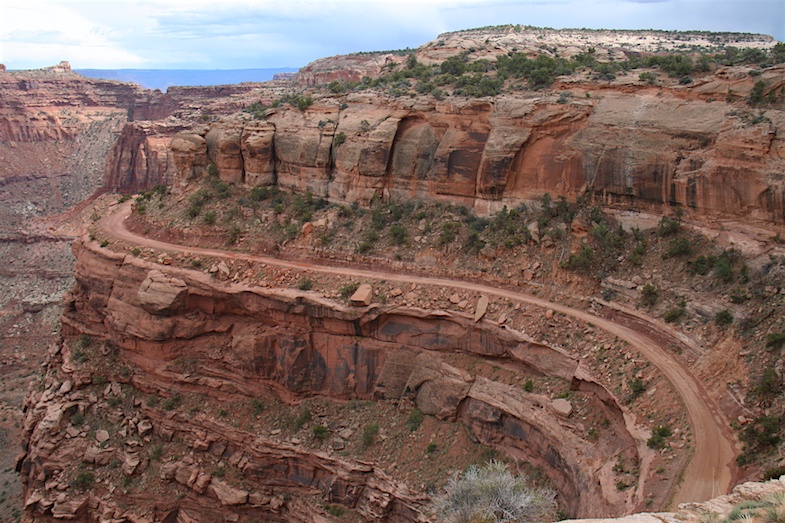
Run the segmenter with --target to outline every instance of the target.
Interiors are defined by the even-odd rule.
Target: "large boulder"
[[[148,313],[159,315],[164,315],[169,314],[177,310],[183,303],[188,291],[188,286],[184,281],[174,277],[166,275],[160,271],[155,269],[149,271],[145,279],[140,286],[137,295],[140,304]]]

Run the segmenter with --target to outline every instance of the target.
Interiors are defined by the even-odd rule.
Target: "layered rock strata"
[[[311,193],[338,202],[369,201],[374,195],[397,200],[413,198],[439,199],[469,205],[482,214],[540,198],[545,192],[573,199],[594,194],[609,204],[660,212],[675,204],[705,214],[728,216],[777,225],[785,224],[785,188],[779,175],[785,165],[785,143],[780,136],[785,120],[781,111],[768,109],[763,117],[732,103],[715,99],[729,90],[749,91],[753,81],[717,74],[682,90],[644,87],[619,88],[591,86],[563,85],[569,101],[561,104],[549,94],[523,98],[509,95],[480,100],[386,99],[370,93],[355,93],[343,98],[324,98],[304,111],[286,106],[268,111],[267,121],[252,121],[239,117],[192,129],[142,130],[142,124],[125,131],[116,145],[105,182],[109,188],[122,189],[172,181],[177,189],[206,172],[206,166],[214,162],[223,180],[252,186],[269,185]],[[156,149],[158,161],[116,168],[118,160],[142,149]],[[783,83],[782,67],[768,69],[766,82],[775,90]]]
[[[477,439],[507,454],[541,467],[559,492],[563,510],[582,516],[627,512],[644,498],[645,472],[638,486],[628,493],[616,491],[610,470],[620,454],[646,468],[647,449],[631,415],[568,354],[488,321],[477,322],[463,314],[405,308],[390,310],[378,304],[349,308],[311,292],[250,287],[221,281],[205,273],[155,265],[131,256],[108,251],[85,239],[75,244],[77,285],[72,289],[62,321],[66,336],[89,335],[117,347],[118,364],[127,370],[113,378],[139,392],[164,397],[200,394],[213,399],[252,398],[271,391],[288,403],[315,395],[339,399],[410,401],[426,414],[463,423]],[[287,521],[295,507],[291,500],[311,493],[353,509],[371,521],[419,521],[426,517],[427,500],[372,465],[286,446],[205,417],[154,408],[137,400],[139,413],[132,423],[159,438],[183,442],[196,452],[210,452],[239,470],[241,484],[212,476],[191,462],[168,461],[159,468],[162,481],[182,484],[188,495],[156,509],[155,521],[180,512],[205,519],[227,505],[243,521],[257,516]],[[46,389],[29,397],[25,428],[29,445],[19,464],[27,485],[29,507],[43,518],[56,517],[96,519],[100,513],[119,513],[115,498],[94,488],[76,508],[46,493],[48,484],[54,485],[72,458],[94,464],[120,458],[133,476],[145,460],[137,449],[93,449],[89,441],[74,434],[68,417],[101,408],[82,388],[92,382],[90,376],[80,376],[73,342],[54,349],[52,373]],[[519,373],[564,379],[610,421],[599,443],[582,438],[582,430],[566,419],[570,410],[546,397],[493,381],[445,362],[443,356],[455,353],[514,366]],[[178,369],[174,362],[184,358],[195,363],[187,370]]]

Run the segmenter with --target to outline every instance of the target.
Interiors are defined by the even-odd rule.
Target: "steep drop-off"
[[[103,340],[105,350],[91,352],[91,358],[111,357],[116,374],[104,378],[124,385],[123,396],[134,395],[133,408],[124,416],[149,420],[153,434],[164,441],[181,442],[199,455],[211,453],[237,467],[239,481],[230,485],[191,464],[168,461],[160,466],[160,477],[192,489],[178,502],[170,499],[166,509],[172,515],[180,510],[205,517],[229,503],[242,520],[260,516],[289,520],[298,505],[285,494],[318,492],[330,501],[357,510],[366,520],[417,521],[428,503],[376,468],[343,458],[284,447],[222,422],[141,404],[141,395],[201,397],[203,403],[273,394],[290,404],[315,395],[343,400],[410,401],[424,413],[460,422],[483,443],[540,466],[561,494],[560,503],[567,512],[584,516],[626,512],[643,495],[627,496],[614,490],[610,470],[619,455],[638,463],[645,448],[628,412],[567,354],[489,322],[474,323],[467,315],[377,306],[350,308],[312,293],[222,283],[204,273],[166,267],[102,249],[86,239],[77,245],[77,285],[70,294],[63,320],[67,341],[55,350],[44,392],[31,395],[25,427],[30,439],[27,452],[20,465],[29,493],[28,502],[43,516],[73,511],[71,517],[90,517],[117,508],[117,499],[96,486],[77,509],[44,493],[56,484],[65,487],[78,473],[80,459],[100,478],[108,470],[100,468],[121,455],[120,448],[105,447],[98,462],[89,439],[74,426],[74,414],[97,416],[108,406],[89,392],[94,382],[77,335]],[[523,374],[551,376],[566,381],[610,421],[599,442],[586,440],[578,427],[561,419],[548,398],[498,383],[446,363],[441,356],[460,352],[478,360],[505,361]],[[243,501],[228,503],[220,489],[224,486]],[[125,463],[132,453],[145,458],[143,441],[140,448],[125,450]],[[126,477],[154,473],[131,467]],[[161,506],[155,506],[153,520],[165,519]],[[200,476],[199,486],[178,476]],[[268,503],[253,501],[264,491]],[[272,509],[269,499],[285,500]],[[118,427],[107,427],[111,439]]]

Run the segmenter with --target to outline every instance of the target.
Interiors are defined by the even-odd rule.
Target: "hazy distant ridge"
[[[74,71],[86,77],[131,82],[136,83],[145,88],[164,90],[170,86],[189,86],[234,84],[244,82],[259,82],[271,80],[276,73],[297,72],[298,68],[265,68],[261,69],[207,70],[173,70],[151,69],[78,69]]]

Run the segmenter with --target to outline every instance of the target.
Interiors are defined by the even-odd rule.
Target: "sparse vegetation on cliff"
[[[515,522],[548,521],[554,517],[556,509],[555,492],[533,486],[522,476],[513,476],[505,464],[498,461],[492,461],[482,466],[472,466],[461,475],[450,480],[443,495],[435,502],[434,510],[442,521],[453,523],[467,523],[479,520],[493,522]]]

